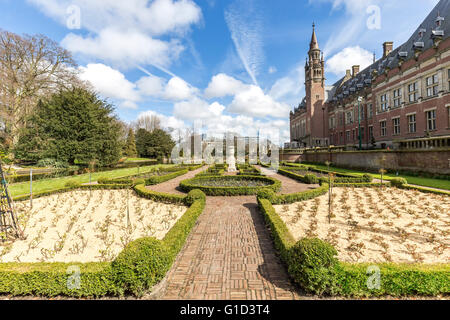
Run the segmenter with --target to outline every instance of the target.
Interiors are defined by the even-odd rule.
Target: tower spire
[[[318,43],[315,31],[315,24],[313,21],[312,26],[313,30],[312,32],[312,36],[310,44],[310,49],[319,49]]]

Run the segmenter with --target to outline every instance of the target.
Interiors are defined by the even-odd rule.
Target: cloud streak
[[[235,0],[225,11],[225,20],[230,31],[232,40],[236,49],[238,55],[246,71],[254,84],[258,86],[257,77],[264,59],[262,32],[263,27],[260,13],[255,6],[254,1]]]

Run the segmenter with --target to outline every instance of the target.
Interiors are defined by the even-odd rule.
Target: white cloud
[[[172,77],[168,82],[162,94],[163,98],[173,101],[186,100],[192,97],[197,91],[197,89],[189,86],[185,81],[178,77]]]
[[[81,13],[81,24],[82,28],[94,32],[99,32],[104,29],[104,26],[110,26],[114,25],[117,29],[139,29],[146,33],[153,35],[160,35],[173,32],[181,33],[189,29],[191,25],[201,22],[202,14],[200,7],[190,0],[181,0],[177,1],[169,0],[156,0],[152,1],[140,0],[129,0],[125,1],[109,0],[29,0],[27,1],[37,6],[45,14],[55,19],[65,26],[67,17],[66,10],[71,5],[79,6]]]
[[[358,46],[354,47],[349,47],[345,48],[326,61],[326,68],[327,72],[331,72],[337,75],[342,76],[344,75],[346,70],[351,68],[354,65],[360,65],[360,70],[363,70],[373,62],[373,54],[366,50]]]
[[[304,68],[300,63],[290,71],[287,75],[283,77],[278,79],[272,86],[268,94],[276,100],[281,100],[292,105],[296,105],[301,98],[304,87]]]
[[[89,64],[85,67],[79,67],[80,74],[79,75],[82,80],[89,81],[102,96],[109,98],[121,100],[126,100],[121,105],[128,108],[136,108],[136,102],[140,100],[140,96],[135,84],[127,80],[121,72],[103,64]]]
[[[233,100],[226,111],[238,114],[248,115],[256,117],[279,117],[284,118],[288,116],[290,108],[287,104],[277,102],[270,96],[265,94],[261,88],[252,84],[247,89],[236,94]]]
[[[205,90],[205,96],[209,98],[219,97],[223,97],[231,95],[234,95],[243,90],[248,86],[239,80],[236,79],[223,73],[221,73],[212,77],[210,82]]]
[[[163,88],[165,80],[159,77],[157,77],[153,75],[149,75],[141,78],[136,82],[136,84],[139,90],[143,95],[148,96],[158,96],[163,90]]]
[[[177,59],[179,55],[184,48],[176,39],[169,42],[153,38],[139,31],[127,31],[108,28],[101,31],[97,36],[85,37],[71,33],[66,36],[62,41],[62,45],[72,52],[104,60],[115,64],[124,68],[133,67],[137,64],[145,64],[167,66],[175,59]]]
[[[219,116],[225,108],[224,106],[216,102],[211,104],[197,97],[193,97],[192,99],[186,101],[178,102],[174,104],[173,112],[174,116],[181,119],[190,120],[195,120],[213,118]]]

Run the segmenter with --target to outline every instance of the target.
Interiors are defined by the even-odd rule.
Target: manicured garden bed
[[[56,228],[52,234],[60,237],[59,241],[51,241],[61,253],[66,249],[67,255],[76,254],[77,248],[76,242],[72,242],[72,246],[66,248],[62,240],[68,241],[69,236],[64,237],[64,230],[86,228],[90,225],[98,229],[100,238],[105,240],[106,249],[90,247],[85,250],[100,249],[99,255],[107,257],[107,246],[111,249],[119,242],[124,248],[118,255],[115,248],[110,256],[113,261],[80,263],[84,260],[71,258],[60,260],[69,262],[48,262],[44,261],[60,261],[55,254],[54,260],[48,259],[55,247],[44,250],[43,262],[20,262],[21,254],[12,257],[16,262],[0,263],[0,294],[52,296],[62,295],[76,297],[96,297],[108,295],[122,295],[127,293],[141,295],[162,279],[171,266],[205,205],[205,196],[200,190],[193,190],[185,196],[158,193],[148,190],[143,183],[135,186],[137,196],[131,196],[130,221],[138,238],[120,236],[120,230],[116,230],[109,235],[115,237],[114,242],[107,235],[106,221],[111,221],[115,227],[126,218],[126,207],[123,193],[118,203],[110,202],[108,194],[115,194],[105,190],[106,204],[112,206],[109,211],[110,219],[105,218],[93,224],[87,220],[81,225],[72,220],[87,203],[86,212],[92,204],[97,213],[96,204],[85,201],[63,204],[70,206],[62,210],[76,210],[76,214],[60,216],[57,222],[59,200],[50,202],[43,198],[34,204],[40,206],[40,202],[48,203],[50,212],[43,212],[37,207],[36,215],[45,214],[44,219],[37,217],[37,221],[29,220],[33,228],[45,227],[43,222],[48,221],[51,228]],[[84,193],[89,197],[96,196],[97,191],[72,191],[78,189],[122,189],[131,187],[125,184],[109,185],[98,185],[86,186],[73,185],[40,193],[41,197],[56,194],[56,198],[67,196],[67,191]],[[145,215],[147,210],[143,206],[144,202],[151,206],[150,211],[165,208],[177,208],[183,205],[188,207],[182,215],[171,213],[164,209],[165,213]],[[45,230],[29,239],[33,251],[36,243],[44,245],[50,235]],[[162,219],[151,227],[165,226],[152,235],[146,232],[151,230],[146,227],[145,219],[159,219],[158,215]],[[87,236],[80,229],[74,236]],[[139,215],[142,216],[143,225],[139,227]],[[114,211],[118,211],[118,216],[113,218]],[[6,257],[11,250],[4,252]],[[152,201],[162,202],[166,204],[159,204]],[[83,219],[82,210],[79,219]],[[22,217],[27,212],[21,212]]]
[[[267,190],[278,191],[282,184],[277,180],[272,178],[260,176],[249,176],[239,175],[237,176],[198,176],[194,178],[182,181],[179,186],[183,191],[187,192],[194,189],[202,190],[206,195],[217,196],[224,196],[247,195],[255,194],[261,190]]]
[[[390,219],[383,218],[389,212],[374,213],[372,209],[367,211],[362,205],[357,205],[359,195],[355,201],[356,209],[350,210],[349,205],[344,203],[348,197],[344,196],[334,200],[340,204],[350,220],[342,222],[335,226],[329,226],[327,207],[321,206],[320,196],[326,193],[328,185],[324,182],[315,194],[310,191],[301,192],[282,198],[270,192],[258,192],[259,207],[270,227],[276,248],[279,252],[282,259],[286,264],[291,278],[306,291],[315,294],[350,296],[381,296],[385,295],[398,296],[423,295],[432,296],[450,294],[450,265],[448,261],[448,247],[446,243],[448,236],[448,213],[448,194],[438,193],[432,197],[439,197],[441,204],[427,204],[423,194],[413,190],[411,198],[398,201],[399,209],[386,203],[383,209],[405,218],[412,218],[418,221],[397,225]],[[318,230],[318,223],[312,220],[318,215],[317,210],[327,217],[320,225],[329,227],[324,239],[334,243],[341,250],[340,239],[352,241],[344,249],[352,252],[346,258],[330,243],[318,238],[322,235]],[[399,256],[394,257],[392,253],[398,241],[384,241],[385,236],[395,236],[396,231],[400,240],[404,242],[406,251],[414,260],[398,260]],[[380,260],[372,257],[371,262],[360,262],[361,251],[372,245],[380,245]],[[369,242],[363,244],[355,239],[357,232],[356,228],[362,232],[381,232],[383,236],[375,234]],[[413,233],[420,233],[420,237],[429,248],[421,252],[417,243],[405,243],[409,241],[420,241]],[[395,197],[394,189],[384,187],[381,196],[387,201],[387,197]],[[306,222],[305,228],[294,236],[296,229],[291,225]],[[371,215],[375,219],[383,220],[364,226],[364,221],[371,222],[362,215]],[[418,207],[413,209],[406,207],[414,201]],[[332,218],[338,220],[341,213],[337,211]],[[287,206],[273,206],[274,203],[292,204]],[[421,206],[429,206],[433,209],[422,211]],[[427,217],[421,219],[415,216],[428,213]],[[346,235],[342,228],[350,228],[351,232]],[[379,206],[372,194],[373,206]],[[441,216],[437,223],[429,220]],[[431,261],[434,263],[423,263],[419,261]],[[409,185],[401,185],[403,189]],[[341,261],[338,257],[345,260],[350,262]],[[382,232],[386,228],[387,232]]]

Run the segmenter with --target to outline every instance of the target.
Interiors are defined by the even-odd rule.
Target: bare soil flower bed
[[[328,194],[307,201],[299,202],[288,205],[275,205],[275,210],[286,224],[296,240],[306,237],[317,237],[330,243],[337,249],[339,260],[347,262],[384,262],[427,263],[450,263],[450,197],[443,195],[427,194],[416,191],[393,188],[340,188],[333,189],[333,202],[331,224],[328,220]]]
[[[118,254],[130,241],[147,236],[152,236],[161,240],[167,232],[186,211],[186,206],[159,203],[136,196],[133,191],[129,191],[129,212],[127,216],[127,190],[106,190],[84,191],[79,190],[40,198],[33,200],[33,209],[29,211],[29,201],[15,203],[21,225],[27,238],[24,240],[2,243],[0,247],[0,256],[1,262],[81,262],[112,261]]]

